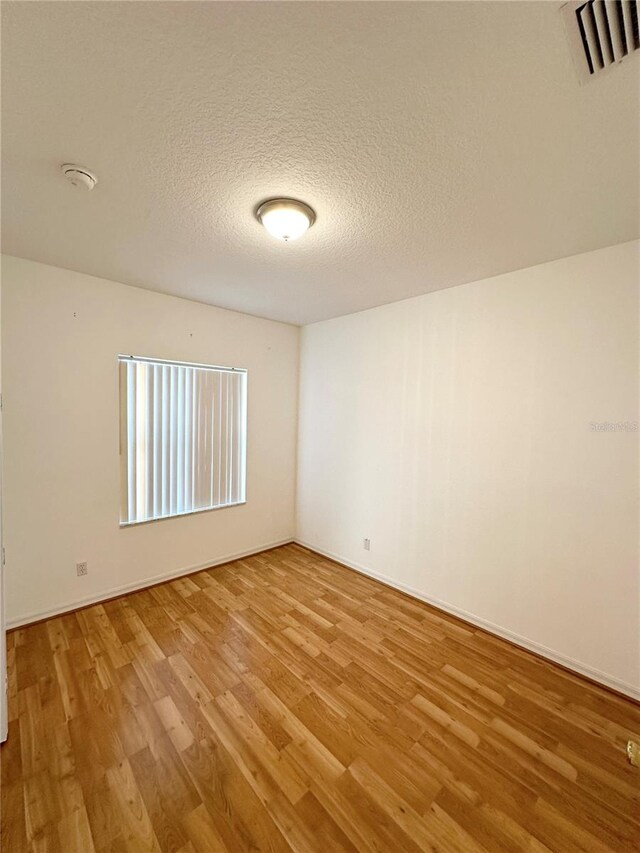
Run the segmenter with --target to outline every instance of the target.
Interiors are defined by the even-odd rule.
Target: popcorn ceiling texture
[[[291,323],[312,322],[631,239],[638,235],[638,56],[583,86],[578,84],[557,3],[3,3],[3,252]],[[302,240],[285,246],[273,240],[252,217],[257,204],[275,194],[297,196],[316,208],[318,221]],[[58,171],[62,162],[76,162],[97,172],[99,187],[86,195],[67,184]]]

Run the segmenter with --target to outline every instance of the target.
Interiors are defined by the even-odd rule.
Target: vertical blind
[[[121,524],[131,524],[245,502],[246,480],[246,371],[120,356],[119,360],[120,384]]]

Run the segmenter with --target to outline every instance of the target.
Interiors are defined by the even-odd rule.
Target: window
[[[244,503],[246,499],[246,370],[215,367],[119,355],[120,390],[121,525],[127,525]]]

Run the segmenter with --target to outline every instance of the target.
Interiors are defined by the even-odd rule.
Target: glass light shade
[[[271,235],[286,242],[297,239],[303,235],[313,223],[315,219],[315,215],[312,209],[302,202],[290,199],[273,199],[262,204],[257,212],[257,217]]]

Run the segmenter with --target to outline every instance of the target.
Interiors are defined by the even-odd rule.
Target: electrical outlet
[[[84,576],[88,574],[88,566],[87,562],[80,562],[76,564],[77,576]]]
[[[629,763],[637,767],[640,767],[640,745],[636,742],[629,740],[627,746],[627,754]]]
[[[370,551],[370,539],[368,538],[364,538],[363,543],[364,550],[369,551]]]

